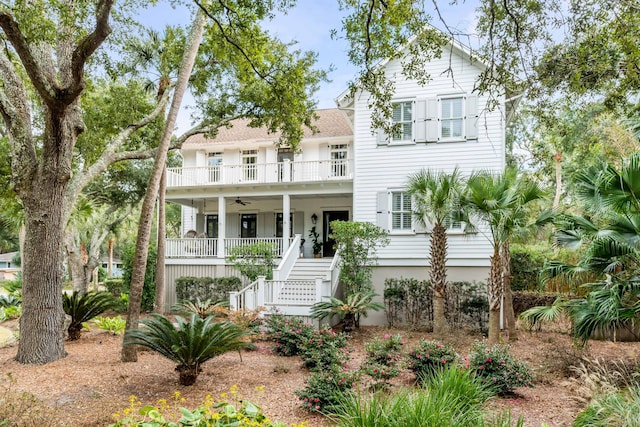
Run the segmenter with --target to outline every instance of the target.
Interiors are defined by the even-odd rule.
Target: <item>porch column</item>
[[[226,226],[226,205],[224,196],[218,196],[218,231],[217,254],[217,258],[225,258],[225,248]]]
[[[290,230],[290,196],[287,194],[283,194],[283,230],[282,234],[283,242],[282,250],[284,255],[289,248]]]

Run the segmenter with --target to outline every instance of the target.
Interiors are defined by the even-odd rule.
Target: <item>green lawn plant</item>
[[[408,368],[415,374],[416,378],[419,382],[423,382],[427,380],[432,376],[445,369],[453,365],[457,359],[457,354],[451,345],[423,339],[407,353],[408,364]]]
[[[532,386],[533,376],[532,370],[523,362],[517,359],[509,353],[509,346],[505,345],[495,345],[489,348],[482,342],[475,342],[472,353],[467,358],[466,363],[471,372],[492,391],[496,394],[503,395],[513,392],[516,387]]]
[[[188,321],[180,316],[175,316],[175,324],[165,316],[157,314],[153,314],[148,318],[142,321],[143,328],[127,330],[125,337],[125,345],[139,345],[150,349],[177,364],[176,370],[179,374],[179,383],[186,386],[193,385],[202,369],[201,365],[210,359],[229,351],[239,350],[245,347],[246,343],[243,339],[247,333],[244,329],[230,322],[217,322],[211,317],[203,319],[193,313]]]
[[[70,341],[80,339],[82,329],[84,323],[89,321],[97,316],[114,307],[115,301],[112,295],[108,292],[91,292],[84,294],[75,291],[71,294],[63,293],[63,306],[65,313],[71,317],[71,322],[68,327],[68,338]]]

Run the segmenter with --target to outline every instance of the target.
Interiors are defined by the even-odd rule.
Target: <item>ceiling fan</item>
[[[237,197],[233,202],[236,204],[240,205],[245,206],[251,203],[251,202],[244,201],[239,197]]]

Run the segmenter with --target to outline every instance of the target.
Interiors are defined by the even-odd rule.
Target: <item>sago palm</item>
[[[127,330],[125,337],[125,345],[137,345],[148,348],[177,364],[176,369],[179,374],[179,384],[184,385],[193,385],[201,371],[201,365],[212,358],[227,352],[244,348],[246,343],[243,339],[247,332],[240,327],[230,322],[217,322],[211,317],[203,319],[195,314],[191,315],[188,321],[179,316],[175,316],[175,325],[165,316],[158,314],[152,314],[150,318],[141,321],[143,328]]]
[[[446,222],[452,220],[461,220],[460,197],[464,183],[458,169],[456,168],[450,174],[443,171],[421,170],[408,178],[408,192],[412,199],[413,212],[417,221],[425,226],[433,225],[430,237],[430,271],[429,276],[434,295],[434,318],[433,333],[442,334],[445,328],[444,300],[447,280],[446,262],[447,258],[447,243]]]
[[[371,291],[357,292],[348,296],[344,301],[334,297],[327,297],[328,301],[319,302],[313,305],[311,309],[311,313],[312,317],[320,320],[337,314],[343,322],[343,331],[347,333],[360,326],[358,320],[360,316],[367,317],[368,311],[372,310],[376,311],[384,309],[384,304],[372,300],[378,295]]]
[[[71,294],[63,293],[63,308],[66,314],[71,317],[71,322],[68,328],[68,338],[70,341],[79,339],[81,335],[82,324],[107,311],[115,306],[116,302],[115,298],[108,292],[98,292],[80,293],[75,291]]]

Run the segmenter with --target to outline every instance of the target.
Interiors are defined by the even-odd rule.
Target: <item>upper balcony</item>
[[[227,165],[221,164],[213,166],[168,168],[167,173],[167,188],[174,188],[213,185],[246,185],[265,184],[318,182],[331,181],[351,181],[353,177],[353,167],[351,159],[340,159],[336,160],[300,161],[287,161],[275,163],[258,163]]]

